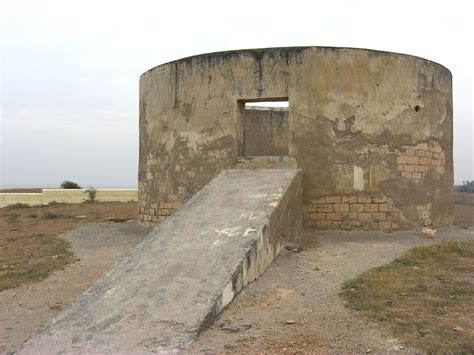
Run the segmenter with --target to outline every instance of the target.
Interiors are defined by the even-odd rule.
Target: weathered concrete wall
[[[255,170],[266,169],[297,169],[297,164],[296,160],[292,157],[284,156],[251,156],[249,157],[239,157],[237,161],[237,165],[233,169],[251,169]]]
[[[245,108],[244,119],[244,129],[243,156],[288,156],[289,152],[289,136],[288,113],[288,109],[284,108],[256,107]]]
[[[42,193],[0,193],[0,208],[17,203],[24,203],[32,206],[37,205],[46,205],[51,202],[66,203],[79,203],[86,202],[89,198],[89,196],[85,189],[42,189]],[[96,189],[96,202],[128,202],[137,201],[138,197],[138,189]]]
[[[289,155],[303,171],[304,199],[307,226],[322,228],[412,228],[422,225],[441,226],[451,224],[453,213],[452,196],[453,174],[452,149],[452,89],[450,72],[439,64],[413,56],[361,49],[305,47],[237,51],[207,54],[183,59],[158,66],[144,73],[140,80],[140,141],[139,186],[140,220],[155,223],[163,220],[221,170],[235,166],[243,151],[245,101],[289,100]],[[334,210],[341,208],[344,212],[348,207],[325,206],[325,199],[334,197],[378,201],[390,201],[391,211],[380,210],[382,202],[370,207],[349,207],[348,213]]]
[[[0,208],[19,203],[27,204],[31,206],[42,205],[42,193],[0,193]]]
[[[98,202],[133,202],[138,200],[138,189],[97,189],[96,200]]]

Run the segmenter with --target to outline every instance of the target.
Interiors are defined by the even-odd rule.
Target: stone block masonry
[[[431,215],[432,203],[416,206],[416,213],[415,218],[411,219],[407,218],[406,214],[388,197],[381,195],[356,194],[358,195],[328,196],[312,200],[310,203],[305,204],[304,209],[306,218],[305,225],[307,228],[330,229],[346,229],[383,230],[410,229],[419,227],[432,225]]]
[[[446,162],[446,154],[439,144],[434,141],[429,142],[425,142],[414,145],[403,145],[399,148],[393,148],[386,144],[381,145],[369,144],[356,150],[356,153],[368,159],[375,155],[388,157],[392,156],[396,156],[396,166],[400,177],[404,179],[408,179],[416,181],[421,181],[430,169],[434,170],[437,174],[444,175]]]
[[[436,143],[429,144],[425,143],[421,143],[414,146],[403,146],[403,151],[397,151],[397,168],[402,178],[411,179],[417,181],[422,180],[427,171],[431,168],[435,170],[439,174],[443,175],[445,172],[445,162],[446,164],[445,154],[440,145]]]
[[[179,186],[175,187],[164,181],[159,180],[156,187],[161,197],[160,202],[151,201],[148,193],[146,189],[147,183],[143,181],[139,181],[138,197],[139,195],[139,219],[143,221],[145,225],[149,225],[164,222],[167,217],[171,215],[182,206],[185,200],[190,197],[187,186]],[[154,169],[167,167],[166,159],[161,159],[150,152],[147,161],[147,167],[145,180],[151,184],[156,181],[154,173]]]

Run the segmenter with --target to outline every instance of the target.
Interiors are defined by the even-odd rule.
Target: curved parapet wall
[[[151,223],[162,221],[223,169],[234,167],[245,152],[245,103],[253,101],[289,100],[288,122],[279,125],[288,130],[288,155],[303,171],[304,201],[306,225],[321,228],[343,228],[386,229],[450,225],[453,214],[452,196],[453,176],[452,145],[452,88],[450,71],[438,64],[415,56],[361,49],[312,47],[245,50],[207,54],[186,58],[158,66],[144,73],[140,79],[140,140],[139,187],[140,220]]]

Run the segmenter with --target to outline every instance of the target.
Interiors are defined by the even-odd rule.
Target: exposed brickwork
[[[356,154],[363,155],[368,159],[371,154],[384,155],[395,155],[396,159],[397,169],[400,177],[407,179],[418,181],[422,180],[427,171],[432,168],[439,174],[445,174],[445,153],[441,147],[437,142],[432,142],[428,143],[424,142],[414,145],[405,145],[398,149],[393,149],[387,145],[381,145],[369,144],[356,150]]]
[[[304,210],[308,218],[309,216],[311,226],[321,229],[354,229],[377,230],[388,230],[393,229],[408,228],[416,226],[427,226],[431,225],[431,204],[417,206],[418,218],[414,220],[409,220],[405,215],[394,203],[391,199],[385,196],[375,195],[360,194],[358,195],[334,196],[328,196],[316,199],[305,205]]]
[[[140,181],[139,186],[139,219],[147,225],[163,222],[167,217],[171,215],[182,206],[183,202],[186,198],[187,187],[179,186],[176,188],[159,180],[154,177],[154,173],[162,162],[159,157],[156,157],[150,152],[147,157],[147,167],[144,180]],[[152,189],[156,181],[160,182],[156,188],[157,188],[160,194],[161,200],[157,202],[150,201],[148,189]]]
[[[403,212],[404,208],[399,208],[389,199],[385,196],[365,194],[358,194],[341,196],[337,195],[323,197],[313,200],[305,206],[305,211],[311,222],[312,226],[323,229],[348,229],[387,230],[432,225],[431,212],[431,204],[417,205],[416,209],[418,214],[417,218],[408,219]],[[168,161],[164,158],[148,153],[146,163],[145,179],[140,180],[139,189],[139,219],[146,224],[153,224],[162,222],[177,210],[187,198],[187,188],[183,186],[172,186],[165,177],[157,178],[156,173],[167,166]],[[433,169],[437,174],[445,174],[445,153],[439,144],[435,142],[430,142],[396,148],[385,145],[368,144],[355,152],[368,158],[372,155],[385,155],[390,156],[395,160],[399,176],[403,179],[409,179],[416,182],[422,180],[429,169]],[[159,190],[160,201],[150,201],[150,189]],[[213,158],[218,159],[221,155],[221,150],[209,151]],[[180,171],[181,167],[175,163],[175,170]]]
[[[429,204],[421,205],[417,206],[419,225],[428,226],[432,226],[431,213],[432,203],[427,203]]]
[[[425,143],[421,143],[414,146],[403,146],[404,152],[397,151],[397,168],[402,178],[410,179],[419,181],[419,180],[423,179],[424,175],[430,168],[434,168],[438,174],[445,174],[445,153],[442,149],[439,144],[435,143],[429,144]]]

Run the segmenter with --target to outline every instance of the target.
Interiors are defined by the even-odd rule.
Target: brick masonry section
[[[306,218],[305,227],[309,228],[326,229],[345,229],[384,230],[407,229],[422,226],[431,226],[431,204],[421,205],[417,206],[417,218],[414,220],[409,220],[405,215],[394,203],[391,199],[385,196],[358,194],[359,195],[327,196],[312,200],[309,204],[305,204],[304,209]]]
[[[400,177],[404,179],[408,179],[416,181],[422,180],[429,169],[434,169],[438,174],[443,175],[445,172],[445,165],[446,161],[445,157],[445,153],[437,142],[432,142],[428,143],[425,142],[409,146],[407,145],[403,146],[399,149],[395,149],[397,169]],[[379,145],[370,144],[357,150],[356,152],[367,157],[371,154],[387,155],[394,153],[390,149],[388,145]]]
[[[163,222],[168,216],[172,215],[175,211],[181,207],[183,203],[180,201],[173,202],[166,202],[154,203],[150,203],[148,207],[144,206],[140,206],[140,210],[139,212],[144,221],[152,223]],[[142,205],[145,203],[141,203]]]
[[[377,230],[410,229],[422,226],[432,226],[431,209],[431,204],[411,206],[409,219],[406,214],[407,206],[398,206],[386,196],[359,192],[355,195],[337,196],[328,196],[313,200],[305,205],[306,219],[305,226],[309,228],[330,229],[354,229]],[[446,164],[446,154],[437,141],[431,140],[413,145],[405,145],[398,147],[387,145],[368,144],[355,151],[357,155],[370,159],[374,156],[384,156],[393,163],[392,174],[402,180],[408,180],[416,184],[422,181],[428,172],[436,174],[440,176],[445,174]],[[147,225],[163,222],[179,208],[192,194],[186,186],[182,185],[174,186],[166,176],[158,176],[156,172],[165,169],[170,162],[166,159],[149,152],[146,161],[145,177],[139,182],[139,219]],[[224,154],[217,149],[207,153],[214,159],[218,159]],[[153,191],[159,191],[160,201],[150,199]],[[181,169],[181,165],[176,165],[174,169],[182,174],[190,174]]]
[[[421,180],[428,169],[433,168],[440,174],[444,174],[445,170],[445,153],[437,143],[429,144],[425,143],[421,143],[415,146],[404,146],[405,152],[398,152],[397,163],[397,167],[402,178],[417,180]]]
[[[185,186],[179,186],[175,188],[166,181],[159,181],[154,175],[155,168],[164,168],[160,166],[167,163],[160,160],[161,159],[150,152],[147,157],[147,168],[145,174],[145,181],[140,181],[138,193],[139,195],[139,219],[146,225],[150,225],[163,222],[178,209],[181,208],[185,200],[189,197]],[[162,201],[150,201],[149,195],[150,194],[146,187],[158,189]],[[179,165],[175,168],[179,169]],[[158,182],[158,186],[154,184]]]

